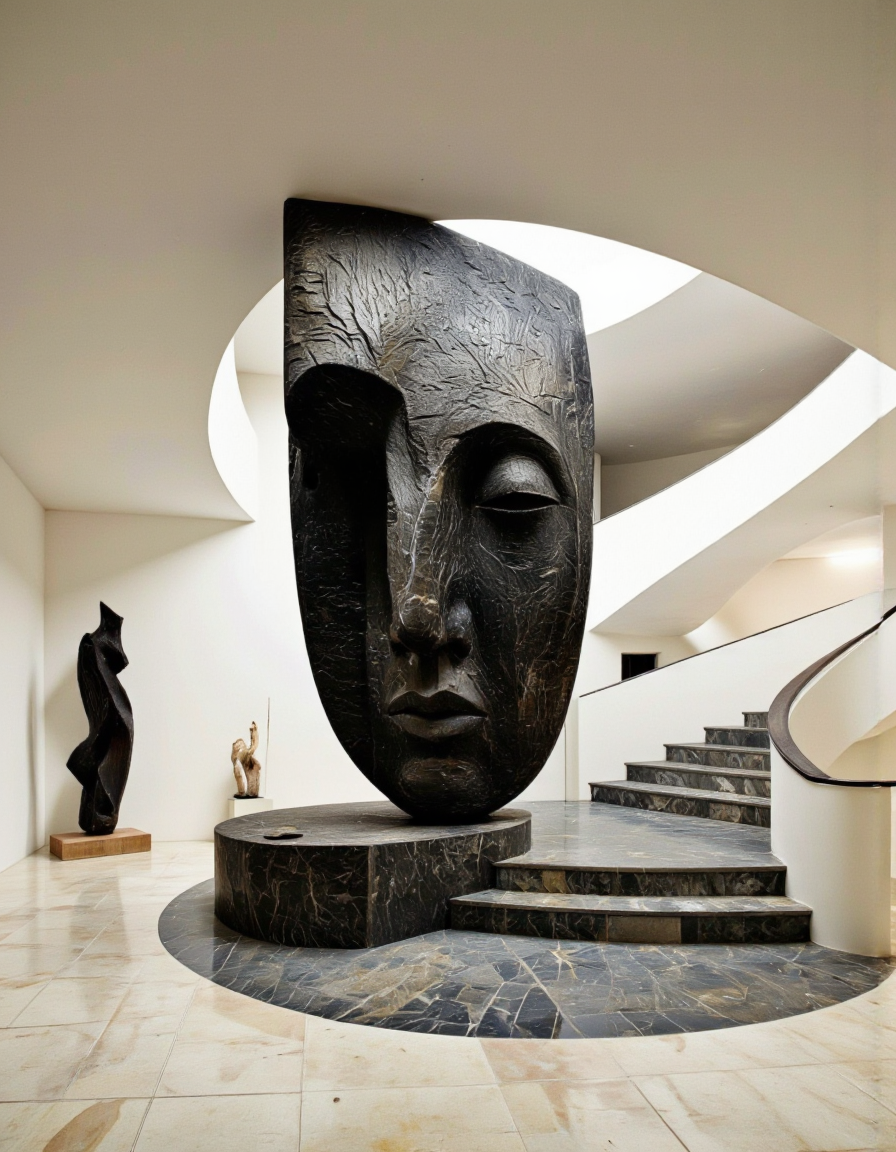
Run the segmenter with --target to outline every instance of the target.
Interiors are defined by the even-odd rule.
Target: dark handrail
[[[814,783],[850,787],[896,787],[896,780],[857,780],[832,777],[813,764],[797,746],[791,734],[789,725],[790,711],[798,695],[822,670],[831,664],[841,655],[878,630],[885,621],[896,612],[896,605],[885,613],[877,623],[815,662],[790,681],[776,696],[769,710],[767,724],[771,742],[788,765],[804,778]]]

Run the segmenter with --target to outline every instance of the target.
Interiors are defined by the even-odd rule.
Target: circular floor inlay
[[[664,946],[578,942],[444,930],[372,949],[332,950],[279,946],[244,937],[224,926],[214,917],[214,883],[211,879],[176,897],[161,915],[158,933],[169,952],[186,966],[222,986],[266,1002],[329,1019],[408,1031],[484,1037],[563,1038],[651,1035],[723,1028],[784,1018],[836,1004],[874,988],[893,971],[888,961],[851,955],[810,944]]]

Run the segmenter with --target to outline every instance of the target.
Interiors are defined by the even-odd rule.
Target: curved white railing
[[[594,526],[594,562],[587,623],[588,629],[633,634],[683,635],[700,625],[755,573],[797,545],[847,519],[878,512],[873,458],[858,442],[896,407],[896,372],[862,352],[855,352],[795,407],[745,444],[676,484]],[[852,449],[859,463],[845,458]]]
[[[792,692],[800,688],[799,680],[783,691],[775,703],[777,736],[772,740],[772,848],[788,866],[788,893],[813,907],[812,939],[827,946],[863,954],[885,956],[890,954],[891,795],[889,787],[873,785],[877,778],[890,785],[896,775],[896,764],[862,764],[861,769],[839,766],[833,777],[827,773],[845,750],[867,736],[880,722],[896,712],[896,617],[888,616],[872,634],[863,637],[821,669],[806,668],[805,683],[791,703]]]

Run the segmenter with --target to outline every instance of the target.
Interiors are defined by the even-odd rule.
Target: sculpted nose
[[[400,496],[407,490],[396,483],[398,513],[389,532],[388,551],[389,582],[392,604],[391,643],[419,655],[438,653],[447,650],[458,657],[470,652],[471,615],[456,589],[457,546],[450,507],[446,507],[443,475],[434,479],[421,505],[414,507],[413,501],[404,502]]]
[[[398,607],[390,632],[392,642],[418,654],[437,653],[446,649],[458,657],[466,656],[471,649],[472,618],[467,604],[461,599],[455,599],[447,613],[443,611],[440,600],[430,595],[415,593],[406,597]]]
[[[434,651],[443,646],[446,639],[446,631],[440,599],[425,591],[414,591],[404,596],[398,604],[392,629],[393,641],[413,651]]]

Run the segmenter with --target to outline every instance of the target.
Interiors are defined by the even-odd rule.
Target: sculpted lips
[[[387,711],[392,720],[410,735],[432,741],[436,741],[470,732],[484,721],[484,711],[476,701],[450,690],[442,690],[429,694],[422,694],[415,691],[407,691],[399,694],[389,703]]]

